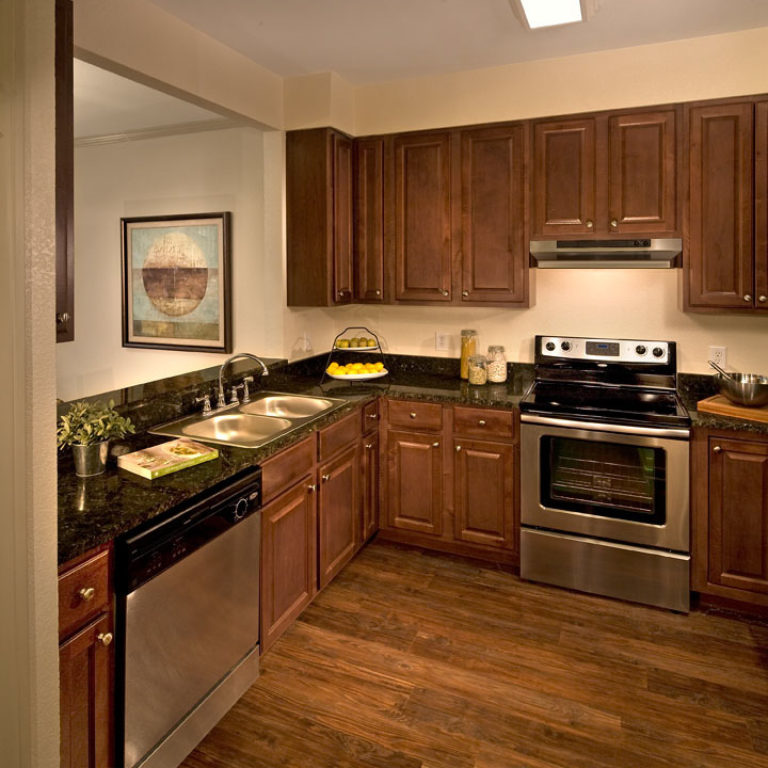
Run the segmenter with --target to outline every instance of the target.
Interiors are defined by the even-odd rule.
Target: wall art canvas
[[[230,212],[122,219],[123,303],[123,346],[134,347],[221,352],[231,352]]]

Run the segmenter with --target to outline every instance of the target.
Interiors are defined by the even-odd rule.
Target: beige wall
[[[265,133],[250,127],[78,147],[75,157],[76,327],[75,341],[57,345],[57,389],[59,398],[67,400],[218,364],[226,360],[227,354],[123,348],[121,342],[121,293],[120,218],[125,217],[224,211],[232,211],[232,294],[234,351],[247,351],[266,356],[282,356],[283,347],[281,299],[284,282],[281,267],[282,176],[274,172],[275,165],[283,166],[282,132]],[[265,136],[272,137],[266,151],[274,156],[265,161]],[[273,169],[267,177],[265,163]]]
[[[0,4],[0,247],[0,386],[4,401],[0,413],[0,486],[4,495],[0,519],[0,763],[7,768],[55,768],[58,764],[58,684],[56,552],[56,503],[54,353],[54,307],[53,38],[53,4],[47,0],[12,0]]]

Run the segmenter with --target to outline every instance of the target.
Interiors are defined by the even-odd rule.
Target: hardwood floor
[[[502,569],[474,561],[374,542],[358,555],[263,658],[260,679],[184,763],[182,768],[556,768],[738,768],[768,767],[768,624],[697,612],[687,616],[526,583]]]

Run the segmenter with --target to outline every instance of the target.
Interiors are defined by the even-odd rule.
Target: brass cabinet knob
[[[310,484],[307,486],[307,490],[311,493],[313,493],[316,491],[317,487],[317,485],[315,484]]]
[[[469,291],[465,290],[462,291],[462,296],[464,297],[468,297],[469,295]]]
[[[462,450],[462,446],[461,445],[457,445],[455,449],[457,451],[455,452],[460,452]]]
[[[410,412],[409,416],[410,416],[411,419],[415,419],[417,414],[414,412]]]
[[[614,229],[618,227],[618,220],[614,218],[612,218],[610,222],[610,223],[611,228],[615,228]]]
[[[436,442],[433,442],[432,446],[435,447],[435,448],[440,446],[440,444],[437,440]]]
[[[591,229],[592,229],[594,225],[592,220],[588,219],[585,222],[585,224],[586,228]]]
[[[722,450],[721,446],[716,445],[716,446],[713,447],[713,452],[716,453],[720,453]]]
[[[321,478],[323,482],[327,482],[330,478],[330,475],[328,474],[323,474],[321,477]]]
[[[767,300],[768,302],[768,296],[764,295],[760,295],[758,298],[758,302],[763,303],[765,303]]]
[[[370,413],[366,415],[366,417],[373,420],[377,420],[379,417],[379,415],[375,413]]]
[[[447,297],[449,294],[448,290],[444,289],[440,289],[442,290],[440,291],[442,295]]]
[[[338,298],[341,299],[344,297],[344,292],[343,290],[339,290],[337,296],[338,294]]]
[[[78,592],[78,594],[83,601],[86,602],[91,601],[94,597],[96,593],[95,588],[91,587],[82,587]]]
[[[373,448],[373,444],[371,443],[369,443],[364,445],[367,450],[371,450]]]
[[[112,643],[113,639],[113,635],[110,631],[106,633],[101,633],[97,636],[97,640],[102,646],[107,647]]]
[[[484,427],[486,424],[486,420],[482,419],[481,418],[478,422],[478,424],[479,426]]]
[[[746,302],[751,302],[752,300],[752,296],[749,294],[747,294],[743,296],[743,300]]]
[[[380,289],[376,289],[375,294],[376,296],[380,296],[381,295],[381,291]]]

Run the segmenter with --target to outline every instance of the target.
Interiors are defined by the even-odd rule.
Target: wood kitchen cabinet
[[[111,550],[100,550],[85,555],[60,568],[59,581],[60,745],[60,763],[63,768],[108,768],[114,764],[113,745],[113,694],[114,688],[113,631],[113,595],[111,581]]]
[[[528,300],[528,246],[526,230],[526,185],[527,126],[520,122],[498,126],[463,130],[459,132],[460,152],[459,184],[454,184],[453,202],[460,207],[454,214],[454,220],[460,223],[460,237],[461,301],[515,304],[526,304]]]
[[[385,243],[384,239],[385,219],[384,194],[385,140],[382,136],[355,140],[354,163],[354,300],[363,303],[380,303],[389,299],[388,290],[385,284]]]
[[[557,120],[541,120],[534,123],[532,215],[532,236],[538,237],[630,235],[634,236],[673,235],[679,232],[679,165],[682,157],[679,108],[669,107],[656,110],[614,112]]]
[[[361,517],[360,534],[360,545],[364,544],[376,533],[379,527],[379,522],[381,487],[380,456],[381,444],[379,432],[381,401],[377,399],[364,407],[362,413],[362,431],[360,457]]]
[[[692,446],[693,508],[693,588],[704,594],[768,607],[768,439],[755,434],[697,430]]]
[[[323,128],[288,132],[286,138],[287,259],[288,306],[329,306],[350,303],[353,297],[352,257],[353,239],[353,144],[350,138],[333,129]]]
[[[74,118],[73,95],[73,0],[55,0],[55,109],[56,113],[55,146],[56,273],[56,302],[55,306],[56,342],[74,341]]]
[[[451,132],[443,131],[397,135],[394,139],[394,192],[393,199],[395,299],[444,303],[451,300],[452,249],[451,232]]]

